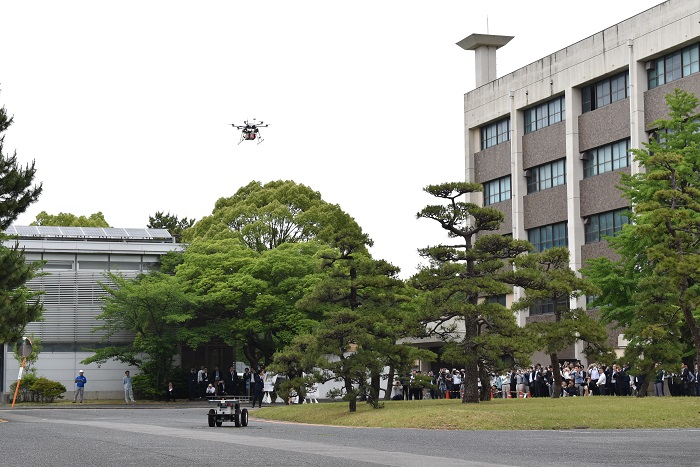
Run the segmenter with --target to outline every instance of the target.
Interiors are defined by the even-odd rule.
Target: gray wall
[[[566,122],[562,121],[531,133],[526,134],[522,137],[523,155],[523,168],[526,169],[544,164],[559,159],[566,157]]]

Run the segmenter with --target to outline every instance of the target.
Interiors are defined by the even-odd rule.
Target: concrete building
[[[36,365],[38,375],[64,384],[68,390],[66,397],[73,397],[74,379],[80,369],[84,370],[88,382],[85,388],[85,398],[123,398],[122,381],[125,369],[135,370],[112,360],[102,365],[83,365],[79,362],[92,354],[87,349],[102,346],[103,333],[92,331],[100,323],[95,319],[102,311],[102,298],[105,294],[99,283],[107,283],[105,271],[118,271],[128,278],[158,268],[161,255],[182,248],[165,229],[154,229],[12,226],[5,233],[15,236],[29,261],[46,261],[42,271],[48,273],[29,282],[28,287],[43,292],[42,301],[44,306],[43,321],[28,324],[25,334],[41,338],[42,350]],[[13,354],[12,345],[3,345],[0,357],[0,391],[6,395],[12,383],[16,381],[19,365]],[[133,336],[124,334],[110,337],[110,343],[131,342]],[[14,246],[14,239],[5,243]]]
[[[677,87],[700,95],[700,1],[669,0],[502,77],[496,76],[496,52],[513,37],[474,34],[459,42],[460,47],[475,52],[476,89],[464,95],[465,180],[484,184],[484,193],[472,197],[471,201],[500,210],[506,218],[499,233],[531,241],[539,251],[555,246],[568,246],[571,253],[571,267],[577,271],[588,258],[613,254],[602,237],[618,231],[627,220],[622,214],[629,204],[616,187],[622,173],[635,173],[640,169],[626,150],[641,147],[653,130],[652,122],[667,115],[664,96]],[[519,324],[548,319],[552,312],[552,303],[542,305],[517,314]],[[558,354],[563,359],[586,359],[581,345]],[[509,305],[523,292],[516,289],[513,295],[498,298]],[[613,335],[610,341],[622,352],[625,339]],[[582,297],[574,306],[586,306]],[[548,362],[542,355],[539,361]]]

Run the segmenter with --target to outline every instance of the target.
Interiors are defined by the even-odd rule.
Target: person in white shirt
[[[589,390],[592,395],[598,395],[599,393],[598,387],[597,385],[600,374],[596,365],[597,364],[591,364],[588,369],[589,379]]]
[[[599,392],[600,395],[606,395],[605,389],[606,381],[606,377],[605,373],[601,367],[598,371],[599,375],[599,377],[597,383],[596,382]]]
[[[452,384],[453,398],[457,399],[461,398],[460,397],[461,375],[459,371],[455,369],[453,370],[452,379]]]

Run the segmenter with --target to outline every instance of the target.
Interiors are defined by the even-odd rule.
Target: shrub
[[[34,374],[28,373],[23,376],[17,398],[17,402],[38,402],[42,403],[53,402],[56,398],[61,399],[66,391],[66,387],[62,384],[58,382],[50,380],[44,377],[38,377]],[[13,394],[18,382],[14,382],[10,387]]]

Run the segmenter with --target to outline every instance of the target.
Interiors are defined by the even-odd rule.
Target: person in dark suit
[[[222,371],[220,370],[218,366],[216,366],[210,376],[209,374],[211,380],[213,380],[214,386],[217,390],[218,391],[220,386],[220,382],[224,380],[224,375]]]
[[[252,406],[251,407],[255,406],[257,400],[260,408],[261,408],[263,393],[264,386],[263,373],[264,370],[260,369],[254,376],[254,382]]]
[[[190,372],[188,376],[188,399],[191,401],[197,398],[198,387],[197,370],[192,366]]]
[[[226,382],[227,392],[232,395],[239,395],[238,382],[238,377],[234,367],[231,366],[229,371],[226,376]]]

